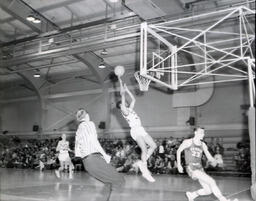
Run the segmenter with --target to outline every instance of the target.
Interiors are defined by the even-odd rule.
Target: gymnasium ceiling
[[[24,76],[29,80],[29,75],[40,71],[41,77],[49,86],[66,80],[75,79],[84,79],[93,82],[105,82],[112,70],[117,65],[123,65],[127,72],[133,72],[139,68],[139,28],[141,22],[146,21],[150,23],[163,22],[168,20],[172,20],[238,5],[248,5],[254,9],[255,4],[249,1],[241,0],[111,0],[0,0],[0,90],[16,83],[21,88]],[[41,19],[40,23],[29,22],[26,18],[32,14],[36,18]],[[103,62],[107,67],[99,70],[98,65]],[[93,66],[88,65],[88,61],[94,64]],[[105,55],[103,51],[108,52]]]

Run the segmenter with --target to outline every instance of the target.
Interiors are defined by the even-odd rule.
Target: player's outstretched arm
[[[191,146],[191,141],[190,139],[188,140],[184,140],[180,146],[179,147],[176,154],[177,162],[177,167],[179,172],[182,173],[183,173],[183,168],[181,164],[181,155],[182,151],[183,151],[187,148]]]
[[[128,95],[130,96],[131,100],[129,107],[131,109],[133,109],[135,104],[136,100],[134,96],[128,88],[126,84],[124,84],[124,88]]]
[[[121,97],[124,92],[125,94],[124,86],[123,85],[123,81],[122,81],[120,76],[118,76],[118,78],[120,85],[120,91]]]
[[[126,107],[126,103],[125,92],[126,92],[124,88],[125,83],[124,85],[123,83],[120,76],[118,76],[119,81],[120,85],[120,91],[121,99],[121,103],[120,107],[122,111],[125,115],[128,115],[128,111]]]
[[[216,161],[213,156],[212,156],[208,150],[208,147],[207,146],[203,141],[202,146],[202,147],[207,159],[214,165],[216,162]]]

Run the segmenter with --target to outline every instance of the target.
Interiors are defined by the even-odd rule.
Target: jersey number
[[[200,158],[201,153],[193,150],[192,152],[192,156],[195,157]]]

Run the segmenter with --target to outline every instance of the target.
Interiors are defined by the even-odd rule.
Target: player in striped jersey
[[[151,175],[151,174],[147,167],[147,161],[148,159],[152,154],[156,148],[156,144],[152,138],[145,130],[142,126],[140,118],[134,110],[135,103],[135,99],[133,95],[127,87],[125,83],[124,86],[121,79],[119,76],[120,87],[121,101],[117,103],[117,107],[120,109],[123,116],[125,118],[131,129],[130,130],[131,137],[136,141],[141,150],[141,161],[138,161],[137,164],[142,172],[142,176],[146,179],[151,182],[154,182],[155,180]],[[131,99],[130,103],[127,106],[125,95],[127,93]],[[146,147],[149,146],[149,148]]]
[[[215,180],[204,172],[204,170],[202,166],[202,157],[203,153],[205,154],[207,158],[212,164],[213,166],[217,165],[215,160],[209,152],[208,149],[207,145],[202,141],[204,137],[205,133],[204,132],[204,128],[199,127],[195,129],[194,133],[194,137],[190,139],[184,140],[180,146],[177,151],[177,161],[178,171],[183,174],[183,168],[181,165],[181,153],[184,149],[185,150],[185,154],[186,170],[188,174],[192,179],[197,180],[198,180],[202,187],[203,188],[193,192],[186,192],[186,195],[189,201],[192,201],[199,196],[209,195],[213,193],[218,199],[220,201],[230,201],[224,197],[216,184]],[[234,201],[238,201],[236,198]]]
[[[76,114],[77,121],[80,123],[76,132],[75,143],[75,157],[81,157],[84,166],[88,173],[95,178],[104,183],[108,194],[103,195],[104,197],[104,201],[108,201],[112,199],[112,191],[116,191],[115,196],[118,197],[114,200],[121,200],[120,188],[124,185],[124,177],[116,171],[114,167],[109,164],[111,157],[108,155],[106,153],[100,144],[97,137],[97,133],[95,125],[90,119],[89,114],[83,109],[79,109]]]

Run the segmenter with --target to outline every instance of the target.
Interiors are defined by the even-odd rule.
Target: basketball
[[[116,66],[114,70],[115,74],[120,77],[121,76],[124,74],[125,70],[123,66]]]

